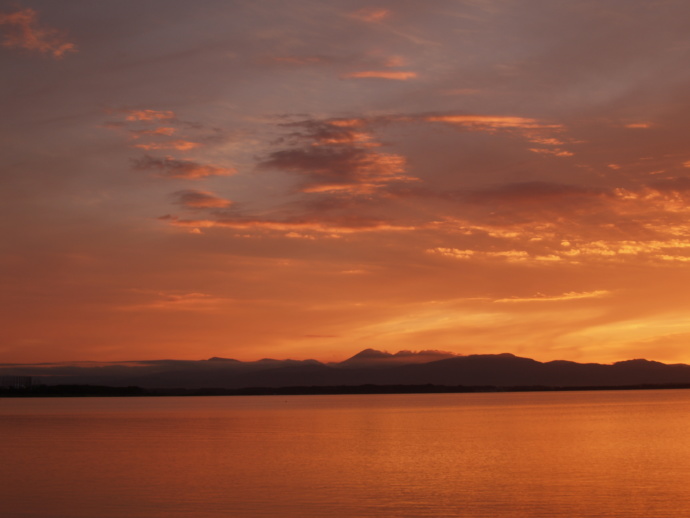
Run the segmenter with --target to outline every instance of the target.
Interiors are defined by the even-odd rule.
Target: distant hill
[[[509,354],[477,355],[462,356],[440,351],[403,351],[393,354],[372,349],[367,349],[342,362],[325,364],[315,360],[285,360],[263,359],[252,363],[222,358],[195,361],[177,360],[164,360],[100,363],[88,362],[18,365],[14,364],[0,364],[0,376],[31,376],[34,384],[58,385],[67,384],[103,385],[116,387],[137,386],[145,388],[227,388],[320,386],[391,385],[423,385],[520,387],[539,386],[559,387],[682,384],[690,383],[690,366],[683,364],[669,364],[639,359],[618,362],[610,365],[564,361],[541,362]]]
[[[397,365],[427,363],[438,360],[456,357],[454,353],[432,350],[425,350],[416,352],[410,351],[400,351],[394,354],[373,349],[366,349],[340,363],[334,364],[343,367],[387,367]]]

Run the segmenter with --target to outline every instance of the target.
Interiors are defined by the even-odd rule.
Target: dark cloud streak
[[[237,173],[234,168],[205,164],[189,160],[177,159],[170,157],[159,158],[149,155],[145,155],[141,158],[137,159],[132,159],[132,165],[133,169],[143,171],[153,171],[159,176],[165,178],[191,179],[195,180],[210,176],[227,176]]]

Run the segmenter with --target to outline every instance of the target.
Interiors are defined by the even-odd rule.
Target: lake
[[[618,391],[462,394],[129,398],[72,398],[0,399],[0,516],[11,518],[71,518],[362,517],[641,517],[650,518],[690,516],[690,390],[660,390],[652,391]]]

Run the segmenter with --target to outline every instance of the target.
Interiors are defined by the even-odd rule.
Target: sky
[[[198,359],[218,356],[250,361],[265,357],[340,361],[368,347],[388,351],[437,349],[462,354],[511,353],[536,359],[607,363],[634,358],[690,363],[690,66],[690,5],[683,0],[290,0],[144,0],[92,1],[0,0],[0,226],[0,362],[113,361],[165,358]]]

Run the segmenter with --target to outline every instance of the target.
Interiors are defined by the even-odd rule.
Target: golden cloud
[[[165,221],[174,226],[200,228],[227,228],[239,230],[264,230],[303,234],[305,232],[312,232],[332,234],[351,234],[365,232],[394,231],[408,231],[418,229],[414,226],[404,226],[392,224],[388,222],[362,219],[355,219],[329,222],[312,219],[303,219],[281,220],[237,218],[238,219],[220,218],[215,220],[207,219],[180,219],[175,216],[166,215],[158,219]]]
[[[557,124],[546,124],[535,119],[522,117],[510,116],[468,115],[434,115],[424,117],[424,120],[432,122],[441,122],[456,125],[479,128],[508,129],[541,129],[543,128],[556,129],[563,127]]]
[[[440,246],[427,251],[436,255],[464,261],[506,260],[526,264],[586,264],[608,262],[630,262],[662,265],[690,262],[690,225],[686,222],[690,209],[690,181],[679,178],[661,181],[635,189],[592,190],[580,187],[535,183],[510,185],[462,195],[464,218],[450,218],[434,223],[435,228],[449,236],[462,236],[463,246]]]
[[[169,110],[161,111],[149,109],[144,109],[140,110],[123,110],[126,115],[125,118],[128,121],[155,121],[175,119],[176,116],[174,112]]]
[[[609,296],[612,292],[605,290],[594,290],[596,291],[584,292],[569,292],[558,295],[554,295],[550,296],[541,294],[537,294],[536,296],[523,298],[516,297],[497,299],[492,302],[499,303],[514,303],[537,302],[554,302],[586,299],[599,298]]]
[[[182,190],[176,192],[172,195],[176,203],[185,207],[193,209],[214,208],[225,208],[233,204],[231,201],[220,197],[209,191],[191,190]]]
[[[510,262],[525,262],[531,260],[531,256],[528,252],[521,250],[487,251],[449,248],[437,247],[438,248],[428,249],[426,252],[456,259],[495,259],[504,260]]]
[[[569,151],[563,150],[558,148],[554,149],[542,148],[531,148],[528,150],[535,153],[542,154],[551,155],[561,157],[569,157],[574,155],[574,153]]]
[[[397,80],[404,81],[418,77],[417,72],[407,71],[389,71],[386,70],[382,71],[364,71],[349,73],[340,77],[350,79],[365,78],[369,78],[393,80]]]
[[[0,13],[0,25],[6,26],[6,33],[1,46],[9,48],[17,48],[49,54],[56,58],[62,58],[67,52],[76,52],[76,44],[67,41],[65,36],[55,29],[38,25],[37,19],[38,15],[35,10],[29,8],[11,13]]]
[[[143,144],[136,144],[134,147],[146,150],[169,150],[188,151],[202,146],[201,143],[183,140],[172,140],[174,141],[155,142]]]

